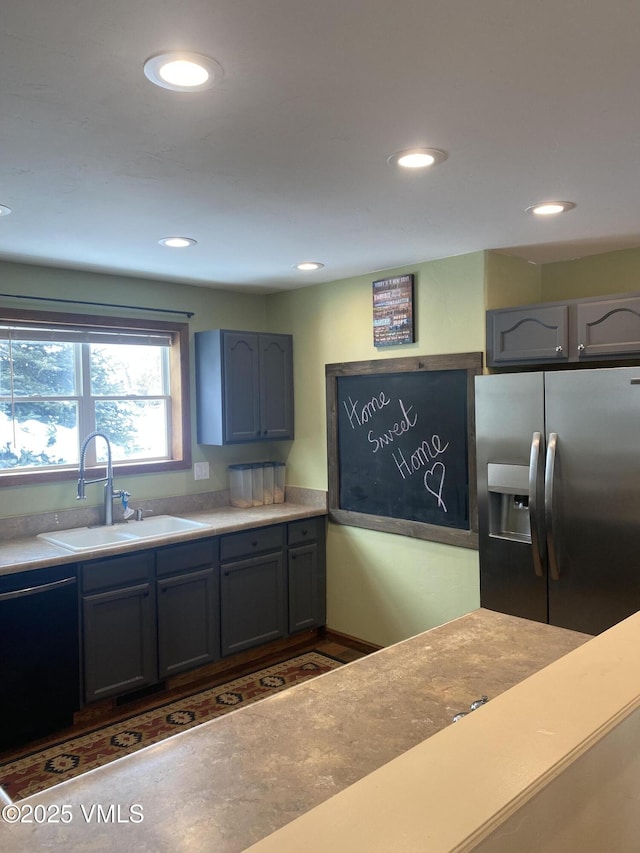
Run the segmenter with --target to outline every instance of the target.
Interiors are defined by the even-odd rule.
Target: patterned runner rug
[[[241,707],[246,706],[268,696],[316,676],[342,666],[342,662],[314,650],[285,661],[118,722],[45,748],[0,766],[0,785],[13,800],[19,800],[173,735]]]

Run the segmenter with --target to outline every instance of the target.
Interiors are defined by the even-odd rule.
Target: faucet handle
[[[134,514],[134,510],[129,507],[128,500],[130,496],[129,492],[125,490],[121,490],[118,492],[114,492],[114,496],[120,496],[123,510],[123,516],[124,520],[128,520]]]
[[[153,510],[146,508],[135,508],[135,521],[143,521],[145,512],[152,514]]]

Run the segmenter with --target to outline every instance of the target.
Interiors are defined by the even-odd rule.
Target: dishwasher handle
[[[12,600],[32,596],[38,594],[47,592],[77,583],[76,577],[69,577],[61,580],[26,588],[0,594],[0,602]]]

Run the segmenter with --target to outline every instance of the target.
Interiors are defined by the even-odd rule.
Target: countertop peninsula
[[[485,694],[491,700],[591,639],[586,635],[480,609],[274,696],[187,731],[21,802],[51,808],[68,804],[73,820],[66,824],[0,824],[0,844],[6,853],[25,849],[91,851],[217,851],[241,851],[319,805],[451,725],[452,717]],[[120,806],[121,822],[88,822],[84,815],[95,804]],[[132,805],[140,806],[145,819],[138,822],[127,820]]]

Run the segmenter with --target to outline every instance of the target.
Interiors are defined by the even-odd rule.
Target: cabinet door
[[[630,297],[580,303],[576,307],[577,346],[576,357],[586,360],[597,358],[634,355],[640,353],[640,297]]]
[[[224,331],[223,336],[223,398],[224,442],[229,443],[255,441],[261,437],[260,417],[260,358],[258,346],[258,335],[239,332]]]
[[[218,599],[216,589],[214,568],[210,568],[157,580],[158,634],[159,677],[163,678],[217,660],[219,656],[218,627]]]
[[[148,582],[125,588],[83,597],[84,658],[85,698],[89,701],[132,691],[155,682],[157,678],[155,612],[155,603],[151,586]]]
[[[487,362],[489,366],[496,365],[517,364],[523,362],[566,362],[569,358],[568,334],[569,310],[567,305],[554,305],[552,306],[532,306],[510,309],[501,309],[487,312]]]
[[[289,633],[317,626],[319,622],[319,596],[318,549],[315,543],[310,545],[289,549],[288,562]]]
[[[259,339],[260,363],[260,418],[261,438],[266,439],[293,439],[294,420],[293,415],[292,343],[291,335],[270,335],[260,334]]]
[[[291,522],[287,526],[287,540],[289,548],[288,566],[289,600],[289,631],[294,632],[309,627],[326,625],[326,520],[324,516],[318,516]]]
[[[220,592],[221,606],[221,655],[225,656],[262,644],[286,635],[287,631],[286,606],[286,583],[284,557],[282,551],[221,564]]]

